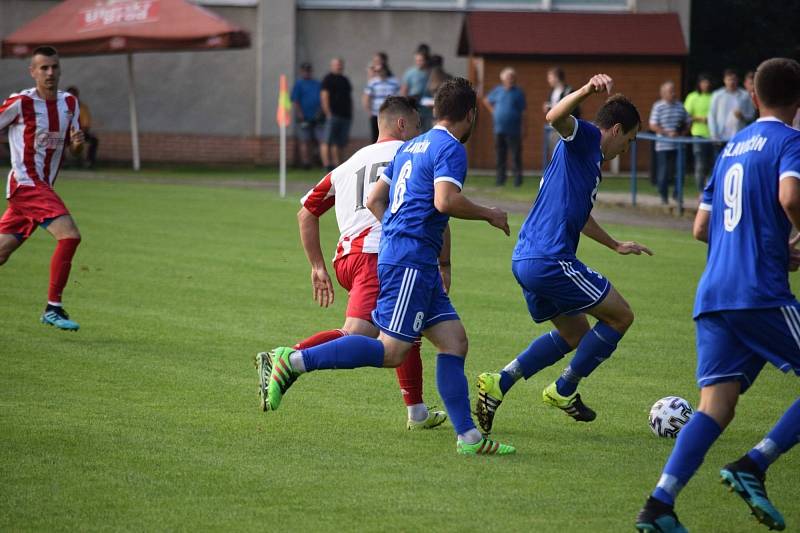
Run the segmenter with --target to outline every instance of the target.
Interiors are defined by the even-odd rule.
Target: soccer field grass
[[[79,333],[60,332],[37,323],[46,293],[52,238],[40,230],[0,270],[0,531],[40,530],[476,531],[599,532],[633,531],[633,518],[656,480],[674,441],[653,437],[646,422],[650,405],[660,397],[680,394],[696,406],[694,338],[691,310],[695,285],[704,264],[704,246],[676,231],[611,226],[616,237],[638,240],[654,248],[655,257],[621,257],[585,239],[578,256],[608,277],[632,305],[637,319],[612,358],[580,386],[585,400],[599,412],[596,422],[581,425],[541,403],[541,390],[561,372],[561,363],[516,386],[495,419],[495,438],[518,446],[518,455],[507,457],[464,457],[457,455],[451,425],[419,434],[404,430],[405,412],[392,370],[318,372],[299,379],[275,414],[259,411],[253,353],[341,325],[346,293],[338,289],[335,308],[321,311],[312,300],[307,266],[296,231],[297,198],[281,199],[268,191],[141,183],[65,180],[57,187],[77,219],[83,235],[65,297],[66,308],[81,325]],[[453,301],[471,338],[466,367],[471,386],[478,372],[500,368],[548,327],[531,323],[510,268],[510,255],[522,217],[514,215],[511,239],[482,222],[453,221]],[[679,501],[678,514],[692,532],[767,531],[750,519],[745,504],[718,484],[718,469],[757,443],[798,394],[798,380],[768,367],[741,401],[735,421],[713,449]],[[800,453],[795,449],[772,467],[768,481],[771,498],[784,513],[790,531],[800,529]],[[434,385],[435,351],[424,344],[426,402],[441,405]],[[331,257],[336,236],[332,213],[323,222],[323,249]]]

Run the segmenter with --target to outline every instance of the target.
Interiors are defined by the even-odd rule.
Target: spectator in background
[[[706,140],[710,139],[708,124],[708,118],[711,102],[711,80],[707,74],[699,74],[696,90],[690,93],[685,100],[684,107],[691,120],[691,136]],[[699,142],[692,145],[694,164],[694,176],[699,192],[704,189],[706,181],[710,174],[714,155],[713,144],[706,142]]]
[[[496,153],[496,185],[501,186],[505,184],[506,178],[506,168],[508,152],[510,149],[515,177],[515,186],[521,186],[523,178],[522,173],[521,142],[523,118],[526,107],[525,93],[516,84],[516,71],[510,67],[505,67],[500,74],[501,84],[495,87],[483,100],[493,117]]]
[[[300,78],[296,80],[292,89],[291,96],[296,122],[296,135],[300,149],[301,165],[306,169],[311,167],[314,151],[322,136],[325,118],[321,109],[320,96],[321,86],[320,82],[312,77],[312,67],[310,63],[305,62],[300,65]]]
[[[96,162],[96,156],[99,144],[98,138],[91,133],[91,113],[88,104],[80,98],[79,88],[72,86],[67,88],[66,92],[75,96],[79,103],[79,125],[84,134],[85,141],[88,146],[87,159],[87,168],[94,169]],[[79,153],[77,156],[79,163],[81,155]]]
[[[417,106],[422,122],[422,127],[421,132],[427,131],[430,127],[432,120],[432,112],[421,104],[423,98],[428,84],[429,78],[430,47],[426,44],[422,43],[417,48],[414,54],[414,66],[407,69],[403,76],[401,86],[400,95],[412,98]]]
[[[396,78],[390,76],[390,71],[386,64],[372,65],[372,75],[374,76],[369,79],[362,96],[362,103],[364,108],[370,115],[370,121],[372,136],[372,143],[376,142],[378,138],[378,117],[380,108],[387,97],[397,95],[400,89],[400,86]]]
[[[420,103],[422,107],[426,108],[424,115],[431,118],[427,124],[423,123],[421,131],[426,131],[432,126],[430,122],[434,119],[433,114],[433,110],[436,93],[444,82],[452,78],[452,76],[444,70],[443,63],[443,59],[441,55],[434,55],[430,57],[429,68],[429,74],[428,83],[422,99]]]
[[[566,96],[572,92],[572,88],[565,82],[565,73],[561,67],[556,66],[550,68],[547,72],[547,82],[551,89],[549,100],[543,103],[543,111],[545,114]],[[549,149],[551,158],[560,137],[557,132],[553,131],[550,135]],[[571,115],[576,118],[580,118],[580,107],[575,107]]]
[[[759,116],[758,110],[753,103],[753,99],[752,96],[755,92],[754,79],[755,75],[754,71],[750,70],[745,73],[743,84],[744,89],[750,96],[750,105],[752,109],[752,118],[748,120],[748,124],[754,122]]]
[[[674,138],[687,133],[690,120],[687,112],[682,103],[677,99],[675,86],[672,81],[666,81],[661,85],[660,92],[661,99],[654,103],[651,112],[649,122],[650,129],[660,136]],[[675,174],[678,150],[676,144],[660,141],[655,142],[657,174],[657,182],[662,204],[667,205],[668,199],[669,185]],[[675,191],[672,196],[677,199],[677,195]]]
[[[326,125],[321,147],[321,155],[324,166],[330,171],[341,164],[343,152],[349,140],[349,133],[352,120],[352,87],[348,78],[343,75],[344,69],[344,60],[338,57],[332,59],[330,65],[330,71],[322,80],[320,97],[322,110],[326,118]]]
[[[755,109],[752,103],[750,95],[743,89],[738,87],[738,75],[734,69],[725,69],[723,76],[724,86],[712,93],[711,102],[708,119],[708,123],[711,139],[725,143],[734,135],[755,119]]]

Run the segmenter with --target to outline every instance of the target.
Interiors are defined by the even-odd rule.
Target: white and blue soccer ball
[[[674,396],[669,396],[659,400],[651,407],[649,415],[649,425],[654,434],[660,437],[671,438],[676,438],[681,429],[688,423],[694,412],[692,407],[688,401],[680,397]]]

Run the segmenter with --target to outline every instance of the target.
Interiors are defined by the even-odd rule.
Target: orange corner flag
[[[286,74],[281,74],[280,79],[280,89],[276,117],[277,122],[279,126],[289,126],[291,122],[291,103],[287,87]]]

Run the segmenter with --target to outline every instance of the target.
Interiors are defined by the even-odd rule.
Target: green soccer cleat
[[[731,492],[736,492],[746,503],[757,520],[772,530],[781,531],[785,529],[785,521],[782,515],[772,504],[768,498],[764,483],[765,479],[764,474],[757,471],[748,456],[726,466],[720,472],[722,483],[727,486]]]
[[[259,377],[259,398],[262,411],[268,411],[268,395],[267,397],[268,386],[272,369],[272,352],[259,352],[255,357],[255,364]]]
[[[492,429],[494,416],[502,401],[504,396],[500,388],[500,374],[487,372],[479,375],[477,379],[478,395],[477,395],[475,411],[481,430],[484,435],[489,435]]]
[[[565,397],[558,393],[555,382],[545,388],[542,394],[544,403],[551,406],[559,408],[576,421],[585,422],[590,422],[596,419],[596,413],[590,408],[583,403],[580,396],[577,392],[570,396]]]
[[[42,315],[40,319],[41,323],[48,325],[51,325],[59,329],[67,331],[77,331],[80,327],[78,323],[70,319],[66,311],[62,307],[50,306],[48,304],[48,307]]]
[[[644,506],[638,514],[636,518],[636,530],[641,533],[688,533],[688,531],[680,522],[672,507],[650,496]]]
[[[464,455],[507,455],[516,453],[516,448],[513,446],[500,443],[484,437],[481,440],[474,444],[467,444],[460,440],[457,443],[457,453]]]
[[[267,388],[267,401],[265,402],[269,410],[277,410],[285,393],[300,375],[292,367],[290,361],[290,355],[296,351],[288,347],[279,347],[271,351],[272,357],[272,366],[269,381]]]
[[[443,411],[436,411],[430,410],[427,419],[423,421],[417,422],[410,419],[407,420],[407,429],[412,431],[424,429],[431,429],[441,425],[447,420],[447,414]]]

